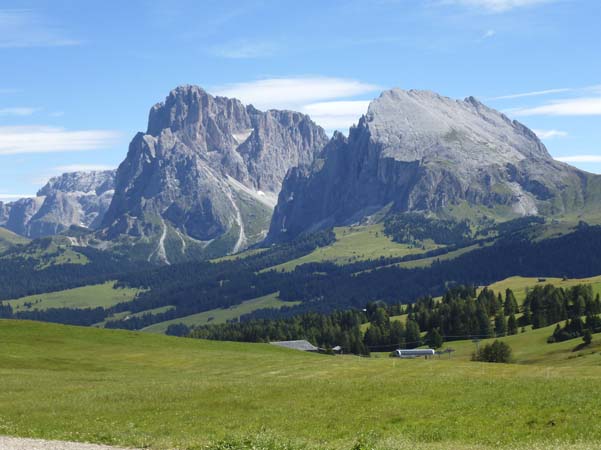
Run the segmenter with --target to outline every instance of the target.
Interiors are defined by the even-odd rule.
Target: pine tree
[[[412,320],[408,320],[406,324],[406,333],[405,337],[407,346],[407,348],[415,348],[421,346],[421,335],[419,326],[416,322]]]
[[[427,344],[431,347],[435,349],[442,347],[443,343],[443,338],[439,332],[436,328],[428,332],[426,339]]]
[[[589,345],[591,344],[592,340],[592,334],[590,330],[586,329],[584,332],[583,339],[584,344],[588,346]]]
[[[507,325],[507,331],[508,335],[514,335],[518,333],[518,326],[515,314],[512,313],[509,317]]]
[[[500,312],[495,318],[495,335],[498,337],[505,336],[507,331],[507,324],[505,318]]]

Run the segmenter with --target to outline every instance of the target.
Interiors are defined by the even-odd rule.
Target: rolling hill
[[[0,320],[0,370],[3,388],[0,392],[0,429],[3,434],[153,448],[296,449],[464,449],[599,449],[598,399],[601,394],[599,353],[575,358],[577,366],[563,364],[550,354],[532,361],[524,348],[522,364],[503,365],[469,362],[459,348],[452,360],[398,360],[387,358],[332,357],[294,351],[263,344],[228,343],[166,337],[148,334],[16,321]]]

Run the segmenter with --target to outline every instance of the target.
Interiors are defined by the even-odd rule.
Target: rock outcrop
[[[137,134],[131,142],[127,156],[118,169],[113,201],[103,220],[102,238],[136,249],[139,254],[152,261],[167,263],[203,253],[207,255],[220,255],[239,251],[265,237],[282,182],[289,168],[310,163],[328,140],[325,132],[306,116],[297,112],[273,110],[262,112],[235,99],[212,96],[197,86],[181,86],[172,91],[163,103],[155,105],[150,111],[147,132]]]
[[[553,160],[537,136],[523,125],[484,105],[472,97],[459,101],[425,91],[406,91],[394,89],[385,92],[370,104],[367,112],[350,131],[348,138],[337,133],[312,165],[292,169],[284,182],[270,228],[268,241],[287,240],[304,233],[333,226],[350,224],[368,220],[375,213],[418,211],[437,213],[462,210],[468,214],[473,206],[483,209],[492,217],[502,217],[541,214],[554,215],[582,208],[589,204],[599,205],[599,177]]]
[[[58,234],[68,229],[73,225],[92,229],[96,229],[110,204],[114,190],[114,183],[115,171],[97,171],[95,172],[77,172],[67,173],[51,179],[43,188],[39,190],[36,197],[22,199],[0,206],[0,225],[20,235],[34,238]]]

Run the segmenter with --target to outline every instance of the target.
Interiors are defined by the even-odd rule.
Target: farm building
[[[282,347],[303,351],[314,352],[318,352],[319,348],[313,345],[309,342],[305,340],[294,340],[292,341],[280,341],[270,342],[270,344],[275,345]]]
[[[425,357],[426,359],[432,357],[436,354],[435,350],[431,349],[398,349],[393,352],[394,357],[404,358],[408,358]]]

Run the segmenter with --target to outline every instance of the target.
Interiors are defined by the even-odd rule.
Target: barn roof
[[[298,350],[305,351],[318,351],[319,349],[306,340],[294,340],[292,341],[281,341],[269,342],[273,345],[276,345],[282,347]]]

